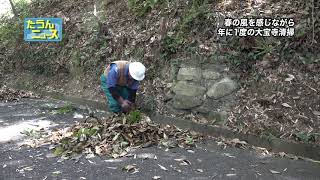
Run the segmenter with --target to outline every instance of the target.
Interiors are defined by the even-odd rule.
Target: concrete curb
[[[248,144],[269,149],[275,152],[283,152],[299,156],[310,158],[316,160],[320,160],[320,147],[319,145],[303,143],[297,143],[284,140],[277,138],[272,138],[272,139],[265,137],[261,137],[253,135],[245,134],[231,131],[231,130],[221,127],[204,125],[181,119],[178,118],[166,117],[162,115],[151,115],[150,118],[154,121],[161,124],[165,124],[174,125],[180,128],[185,129],[190,129],[200,133],[207,134],[212,136],[217,137],[221,136],[227,138],[238,138],[247,142]]]

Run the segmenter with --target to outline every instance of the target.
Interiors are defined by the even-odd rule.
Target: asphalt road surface
[[[79,156],[73,159],[64,160],[59,157],[51,157],[52,153],[49,144],[36,149],[18,146],[28,137],[20,133],[27,129],[35,129],[40,128],[49,129],[69,126],[75,121],[80,120],[75,118],[75,114],[86,116],[88,112],[83,107],[79,106],[72,112],[64,114],[58,114],[52,113],[58,107],[64,106],[65,102],[46,99],[25,99],[18,102],[0,103],[0,180],[30,179],[43,180],[47,179],[68,180],[79,180],[83,179],[94,180],[100,180],[135,179],[139,180],[158,179],[185,179],[196,180],[219,179],[242,179],[246,180],[255,179],[280,179],[289,180],[320,179],[320,164],[307,161],[265,156],[255,152],[229,147],[223,150],[216,142],[209,140],[206,142],[198,144],[192,151],[184,149],[178,148],[171,149],[167,151],[156,146],[141,149],[131,152],[132,156],[116,159],[95,156],[93,157]],[[132,165],[136,168],[129,172],[122,169],[128,165]],[[177,159],[186,159],[185,163]]]

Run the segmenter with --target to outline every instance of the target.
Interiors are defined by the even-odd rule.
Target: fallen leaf
[[[282,106],[289,108],[293,108],[288,104],[286,103],[282,103]]]
[[[235,145],[239,145],[243,146],[247,145],[247,142],[243,141],[241,141],[237,138],[233,139],[229,142]]]
[[[320,116],[320,112],[318,111],[313,111],[313,114],[317,116]]]
[[[56,155],[52,153],[50,153],[46,155],[46,158],[52,158],[56,157]]]
[[[174,160],[179,162],[185,160],[182,158],[177,158],[179,159],[174,159]]]
[[[163,139],[168,140],[168,136],[164,133],[163,134]]]
[[[158,165],[162,170],[167,171],[168,169],[163,166],[159,164]]]
[[[104,144],[96,146],[95,147],[95,153],[99,155],[105,155],[110,153],[112,149],[108,144]]]
[[[116,153],[112,153],[111,156],[115,159],[117,159],[119,156],[120,155]]]
[[[286,156],[286,153],[284,152],[280,152],[279,154],[282,158]]]
[[[226,174],[227,177],[236,176],[238,174]]]
[[[33,169],[32,167],[26,167],[24,168],[23,169],[23,170],[30,171],[34,170]]]
[[[85,117],[83,115],[76,112],[73,114],[73,118],[76,119],[83,119]]]
[[[192,150],[187,150],[187,152],[192,153],[196,153]]]
[[[133,172],[130,174],[134,174],[139,172],[139,169],[137,168],[135,168]]]
[[[112,140],[112,141],[116,141],[118,138],[120,134],[121,133],[117,133]]]
[[[205,172],[201,169],[197,169],[197,171],[202,173]]]
[[[294,100],[300,99],[300,97],[298,96],[293,97]]]
[[[136,155],[136,158],[145,159],[152,159],[156,158],[155,154],[149,153],[142,153],[144,154],[140,154]]]
[[[153,179],[158,180],[156,179],[161,179],[161,176],[154,176]]]
[[[223,153],[223,155],[224,155],[231,158],[236,158],[236,157],[231,155],[228,153]]]
[[[132,172],[133,170],[133,173],[137,170],[136,165],[137,164],[133,164],[131,165],[127,165],[123,167],[123,170],[126,170],[128,172]]]
[[[287,170],[287,168],[286,168],[282,171],[286,172]]]
[[[176,161],[180,162],[180,165],[185,166],[192,164],[191,163],[191,162],[185,159],[173,159]]]
[[[92,164],[97,164],[95,162],[88,160],[88,162]]]
[[[170,166],[171,168],[176,171],[180,173],[183,172],[179,169],[178,169],[175,167],[171,165]]]
[[[53,174],[61,174],[61,171],[55,171],[53,172],[51,173]]]
[[[180,163],[180,165],[184,166],[191,165],[186,162],[184,161]]]
[[[280,174],[280,172],[273,170],[270,169],[270,172],[273,174]]]
[[[120,154],[119,153],[119,157],[124,157],[124,156],[128,154],[126,153],[128,152],[124,151]]]
[[[92,153],[89,154],[84,158],[89,159],[94,157],[96,156]]]
[[[296,78],[293,76],[294,75],[288,74],[289,77],[284,80],[288,82],[289,80],[289,82],[293,80],[294,79]]]
[[[108,159],[103,161],[107,162],[122,162],[124,160],[118,159]]]

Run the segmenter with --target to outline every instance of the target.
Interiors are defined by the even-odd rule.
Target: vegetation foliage
[[[15,7],[18,12],[19,17],[11,18],[10,16],[6,15],[2,15],[2,17],[0,17],[0,38],[1,42],[6,44],[9,45],[13,45],[18,42],[16,41],[22,38],[23,36],[23,19],[30,16],[31,15],[30,10],[28,7],[28,4],[26,0],[20,0],[15,3]]]
[[[74,110],[71,104],[67,104],[61,107],[56,109],[57,110],[52,111],[53,114],[65,114],[73,111]]]
[[[127,119],[128,117],[128,123],[131,124],[140,122],[142,117],[141,112],[138,110],[134,110],[136,111],[132,111],[128,114]]]
[[[200,44],[194,43],[194,39],[190,39],[195,33],[199,33],[208,26],[212,26],[213,23],[212,18],[212,14],[209,9],[208,1],[204,0],[192,0],[189,5],[183,16],[177,26],[174,28],[173,33],[168,33],[166,37],[163,39],[162,46],[162,55],[167,59],[171,57],[171,55],[175,54],[180,51],[182,51],[185,53],[190,52],[190,49]]]
[[[134,12],[136,16],[140,17],[144,16],[144,15],[152,10],[156,5],[161,3],[163,1],[161,0],[128,0],[128,5],[129,9],[130,9]]]

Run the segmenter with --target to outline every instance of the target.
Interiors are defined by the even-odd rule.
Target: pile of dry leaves
[[[176,127],[167,125],[166,126],[162,126],[152,123],[146,116],[139,122],[132,123],[128,122],[127,116],[121,115],[123,116],[117,116],[106,119],[87,121],[75,124],[73,127],[66,129],[61,129],[53,132],[49,138],[50,142],[56,144],[54,152],[55,155],[59,155],[68,156],[77,153],[82,153],[104,155],[109,155],[114,158],[122,157],[134,149],[151,146],[152,145],[161,145],[167,148],[179,147],[188,148],[194,146],[194,142],[203,138],[198,134],[180,129]]]
[[[18,100],[22,98],[37,98],[40,97],[31,92],[27,91],[19,90],[15,90],[4,85],[1,87],[0,88],[0,101],[3,101],[8,102]]]

